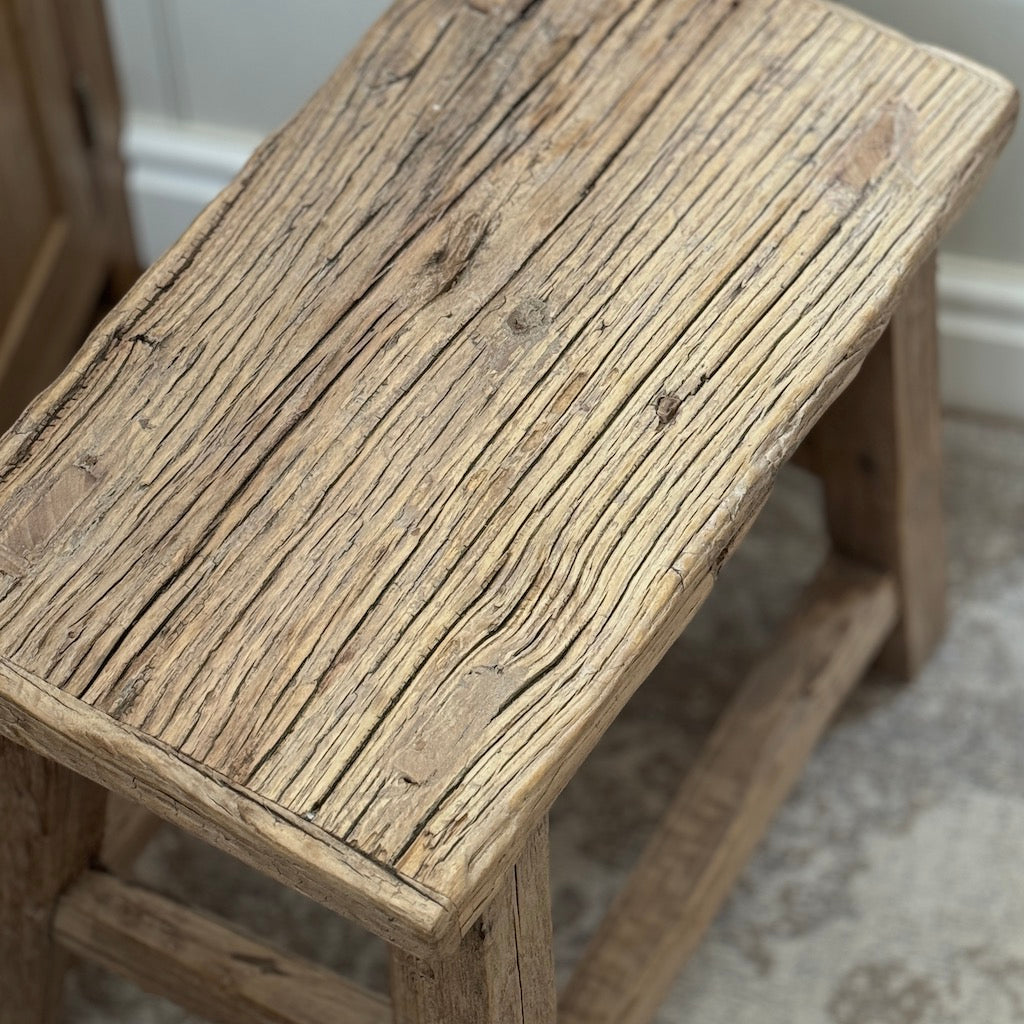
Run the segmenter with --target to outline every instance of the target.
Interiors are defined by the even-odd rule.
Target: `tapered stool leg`
[[[86,868],[98,850],[103,836],[105,791],[80,776],[0,737],[0,1024],[52,1024],[57,1020],[64,956],[52,937],[52,918],[57,898],[69,883]]]
[[[926,660],[943,632],[946,614],[946,554],[942,500],[941,431],[935,309],[935,259],[931,257],[910,282],[882,338],[868,355],[857,377],[824,415],[810,439],[812,461],[824,480],[828,526],[838,551],[894,573],[899,586],[900,622],[882,654],[882,665],[904,678],[911,678]]]
[[[392,954],[392,999],[395,1024],[555,1024],[556,1011],[550,906],[547,823],[532,838],[519,862],[508,874],[499,892],[452,958],[427,962],[397,951]]]

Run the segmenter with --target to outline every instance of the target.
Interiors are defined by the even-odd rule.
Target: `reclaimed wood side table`
[[[0,441],[0,1021],[33,1024],[53,1019],[62,949],[96,959],[218,1021],[476,1024],[646,1022],[714,913],[840,700],[878,653],[910,676],[942,631],[943,585],[932,255],[939,236],[978,185],[1013,126],[1017,96],[999,76],[817,0],[399,0],[298,116],[260,148],[239,176],[95,332],[73,364]],[[556,1008],[547,881],[546,812],[600,735],[697,609],[768,495],[778,469],[818,422],[800,457],[822,474],[835,549],[775,647],[739,692]],[[381,935],[394,947],[391,1002],[121,879],[101,863],[106,791],[128,797]]]

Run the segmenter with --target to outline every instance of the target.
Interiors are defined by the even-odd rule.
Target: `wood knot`
[[[97,456],[91,453],[85,452],[78,455],[74,460],[73,465],[91,475],[95,475],[94,471],[96,468],[98,460]]]
[[[836,159],[830,200],[837,211],[845,214],[857,197],[888,169],[895,165],[907,175],[912,173],[917,127],[917,114],[907,104],[897,103],[888,105],[870,121],[865,123],[855,132]]]
[[[506,322],[513,333],[519,335],[532,333],[544,329],[550,324],[551,320],[546,303],[537,298],[529,298],[520,302],[506,318]]]
[[[659,427],[663,428],[675,418],[682,403],[681,399],[676,394],[665,394],[658,397],[655,403],[655,409],[658,420]]]
[[[475,213],[460,222],[452,225],[442,245],[431,253],[426,261],[426,267],[430,296],[435,298],[448,293],[458,285],[485,241],[493,225],[484,215]]]

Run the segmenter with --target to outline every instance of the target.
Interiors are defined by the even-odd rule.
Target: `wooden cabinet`
[[[124,199],[122,167],[118,153],[119,104],[100,0],[0,0],[0,430],[7,428],[33,396],[53,379],[74,351],[90,322],[103,289],[110,284],[115,292],[123,290],[134,276],[135,260]]]

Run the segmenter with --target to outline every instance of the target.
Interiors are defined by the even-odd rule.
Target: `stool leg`
[[[911,678],[925,662],[944,630],[946,611],[946,555],[942,505],[941,436],[935,305],[935,260],[932,256],[912,279],[883,336],[866,359],[858,375],[817,424],[811,440],[811,457],[824,482],[827,520],[836,548],[842,553],[895,573],[900,593],[900,623],[881,655],[882,665],[903,678]]]
[[[0,1024],[52,1024],[58,1017],[64,956],[53,940],[51,926],[53,912],[60,893],[89,863],[98,850],[103,834],[105,791],[68,770],[0,737]]]
[[[448,960],[425,962],[396,950],[392,954],[392,1001],[395,1024],[555,1024],[556,1010],[550,906],[547,822],[532,838],[520,862],[512,869],[483,916],[465,937],[458,952]]]

